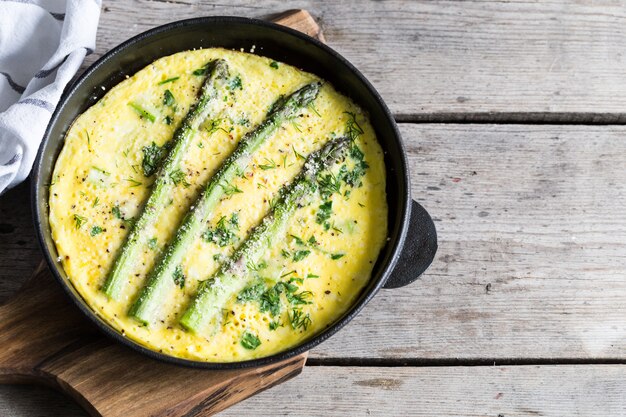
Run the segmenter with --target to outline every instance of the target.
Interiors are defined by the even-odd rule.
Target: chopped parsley
[[[149,249],[154,250],[157,248],[157,238],[155,237],[152,238],[148,240],[148,245]]]
[[[176,100],[174,96],[170,90],[167,88],[164,92],[163,104],[167,106],[172,107],[176,104]]]
[[[155,142],[151,142],[151,144],[142,148],[143,155],[142,166],[144,176],[149,177],[156,173],[163,159],[167,153],[169,149],[169,142],[162,146],[158,146]]]
[[[208,122],[208,125],[206,125],[206,129],[210,135],[211,134],[212,134],[219,130],[223,131],[224,133],[229,134],[234,128],[231,126],[228,131],[223,127],[221,125],[223,121],[229,120],[231,119],[221,118],[216,118],[218,119],[213,119]]]
[[[164,123],[167,125],[171,125],[173,123],[173,119],[169,115],[164,118]]]
[[[279,65],[277,61],[272,61],[269,65],[270,67],[274,69],[278,69],[279,67]]]
[[[320,174],[318,177],[319,188],[322,198],[327,199],[334,193],[339,193],[341,188],[341,182],[334,174],[329,172],[328,174]]]
[[[245,349],[252,350],[256,349],[257,347],[261,345],[261,342],[257,336],[252,333],[248,331],[245,331],[242,336],[240,343]]]
[[[335,254],[331,254],[331,258],[332,260],[336,260],[341,258],[345,256],[345,254],[339,253]]]
[[[278,321],[271,321],[269,324],[269,330],[272,331],[276,330],[277,328],[281,326],[281,323]]]
[[[293,256],[293,261],[296,262],[300,261],[308,256],[311,252],[310,250],[299,250],[295,252]]]
[[[356,144],[351,147],[350,152],[350,157],[354,160],[355,164],[353,169],[349,170],[346,165],[342,165],[339,172],[339,178],[345,182],[348,185],[352,187],[360,187],[362,184],[361,179],[365,174],[366,169],[370,167],[364,159],[364,154]]]
[[[281,306],[280,294],[281,294],[283,290],[283,286],[280,282],[275,285],[263,293],[260,300],[260,312],[269,312],[272,317],[280,314]]]
[[[241,291],[237,297],[237,302],[242,303],[260,300],[261,297],[266,290],[266,285],[262,282],[258,282],[260,283],[253,284],[245,288]]]
[[[90,236],[93,237],[103,232],[103,230],[100,226],[96,225],[93,225],[90,231]]]
[[[122,220],[124,219],[124,218],[121,213],[120,209],[118,205],[116,205],[112,207],[112,214],[113,214],[115,218]]]
[[[208,71],[208,65],[206,65],[202,67],[197,69],[192,72],[193,75],[200,76],[205,75]]]
[[[186,278],[183,272],[182,267],[183,266],[179,265],[175,268],[173,275],[173,279],[174,283],[182,289],[185,286],[185,282]]]
[[[232,91],[239,89],[243,89],[242,85],[242,81],[240,77],[238,75],[234,77],[233,78],[228,85],[228,89]]]
[[[235,231],[238,230],[238,217],[237,213],[233,213],[227,224],[226,216],[222,216],[217,223],[215,228],[206,230],[201,236],[207,242],[216,244],[221,247],[224,247],[237,241],[237,237]]]
[[[328,200],[319,206],[319,209],[316,216],[316,223],[323,225],[324,228],[327,232],[330,228],[330,223],[327,221],[330,219],[332,212],[332,201]]]

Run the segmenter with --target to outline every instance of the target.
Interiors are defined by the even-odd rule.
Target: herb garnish
[[[262,282],[257,283],[247,287],[242,290],[237,297],[237,302],[242,303],[259,300],[262,295],[266,290],[266,285]]]
[[[157,239],[158,238],[154,237],[150,239],[149,239],[147,244],[150,250],[155,250],[157,246]]]
[[[260,300],[260,312],[269,312],[272,317],[279,315],[281,307],[280,296],[283,290],[282,283],[278,283],[263,293]]]
[[[313,293],[309,291],[302,291],[304,292],[297,293],[293,293],[287,292],[286,295],[287,300],[293,305],[302,305],[311,304],[311,302],[307,300],[313,297]]]
[[[228,119],[222,118],[216,118],[218,119],[213,119],[209,121],[209,125],[206,129],[210,135],[211,135],[217,131],[220,130],[227,134],[234,129],[232,127],[228,130],[227,130],[221,126],[222,121],[226,120]]]
[[[250,331],[245,331],[242,336],[240,343],[245,349],[252,350],[256,349],[257,347],[261,345],[261,342],[257,336],[252,333],[248,332]]]
[[[182,267],[183,266],[179,265],[175,268],[173,275],[173,277],[174,283],[182,289],[185,285],[185,282],[186,278],[183,272]]]
[[[76,214],[74,214],[73,217],[74,222],[75,226],[76,229],[80,229],[82,226],[87,220],[87,218],[83,216]]]
[[[131,102],[127,104],[136,111],[135,112],[141,117],[139,118],[144,118],[150,121],[151,122],[155,122],[156,118],[153,114],[149,112],[138,104],[134,102]]]
[[[278,69],[279,67],[278,62],[276,61],[272,61],[269,65],[270,67],[274,69]]]
[[[158,83],[158,85],[162,85],[168,83],[173,82],[179,79],[181,77],[179,76],[175,76],[162,81]]]
[[[90,231],[90,236],[93,237],[101,233],[102,233],[103,229],[99,226],[97,225],[94,226],[93,225]]]
[[[132,178],[125,178],[124,180],[132,184],[130,187],[136,187],[142,185],[142,182],[136,180]]]
[[[201,76],[206,74],[208,70],[208,64],[204,66],[193,71],[192,74],[197,76]]]
[[[307,312],[306,316],[301,309],[294,308],[289,315],[290,320],[291,324],[291,327],[295,330],[302,328],[306,331],[312,323],[310,316]]]
[[[239,193],[243,193],[243,191],[236,186],[228,183],[224,185],[225,184],[220,183],[219,186],[223,188],[225,194],[228,196]]]
[[[283,325],[278,321],[271,321],[269,324],[269,330],[272,331],[276,330],[279,327]]]
[[[332,202],[333,201],[329,200],[320,205],[316,217],[316,223],[321,224],[327,232],[330,228],[330,224],[328,221],[332,213]]]
[[[296,158],[296,159],[300,159],[305,160],[306,158],[301,154],[297,152],[294,146],[295,145],[292,145],[292,149],[294,154]]]
[[[229,90],[233,91],[237,89],[242,89],[242,82],[241,78],[237,75],[231,81],[227,87]]]
[[[163,104],[170,107],[174,106],[176,104],[176,100],[173,94],[172,93],[169,89],[166,89],[164,92]]]
[[[180,169],[177,169],[169,173],[170,178],[175,185],[181,184],[186,188],[190,186],[191,185],[190,183],[186,181],[186,176],[184,172]]]
[[[348,115],[348,120],[346,124],[346,132],[353,142],[362,134],[365,132],[358,123],[356,119],[356,114],[348,111],[344,111],[343,113]]]
[[[296,251],[293,257],[293,261],[296,262],[300,261],[308,256],[311,252],[310,250],[299,250],[297,251]]]
[[[226,216],[222,216],[217,223],[215,228],[206,230],[201,236],[205,242],[214,243],[221,247],[224,247],[235,242],[237,240],[237,236],[233,230],[238,230],[238,217],[237,213],[233,213],[227,225],[226,220]]]
[[[142,148],[143,155],[142,166],[144,176],[149,177],[156,173],[160,165],[162,160],[165,156],[169,148],[170,143],[168,142],[162,146],[158,146],[154,141],[151,144]]]
[[[258,166],[263,170],[267,170],[274,169],[278,166],[276,164],[273,160],[267,158],[263,158],[267,161],[267,164],[262,164]]]
[[[123,220],[123,217],[121,213],[120,209],[118,205],[112,207],[112,214],[118,219]]]
[[[332,260],[336,260],[341,258],[345,256],[346,255],[342,253],[338,253],[336,254],[332,254],[331,257]]]
[[[318,178],[319,187],[322,198],[327,199],[333,194],[340,192],[341,185],[341,181],[331,172],[325,175],[321,174]]]

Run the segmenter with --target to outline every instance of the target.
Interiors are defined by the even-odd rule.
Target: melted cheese
[[[383,154],[366,115],[350,100],[325,83],[313,107],[305,108],[292,123],[287,123],[254,154],[246,170],[232,183],[239,191],[221,201],[207,227],[214,228],[223,216],[235,235],[233,244],[223,246],[199,237],[184,259],[185,287],[168,296],[157,323],[145,328],[126,315],[156,258],[203,187],[245,133],[261,122],[272,103],[282,94],[287,94],[318,77],[281,63],[247,53],[218,49],[187,51],[159,59],[112,89],[73,123],[57,161],[50,190],[50,225],[62,265],[69,279],[90,307],[122,334],[158,352],[189,359],[207,361],[238,361],[270,355],[294,346],[329,326],[350,307],[371,276],[372,268],[385,241],[387,213]],[[331,195],[332,211],[327,228],[317,222],[321,198],[295,212],[278,244],[266,250],[262,264],[252,275],[271,283],[297,277],[298,291],[310,291],[309,304],[294,306],[282,294],[282,311],[276,316],[261,311],[259,301],[229,301],[222,321],[211,334],[195,335],[185,331],[176,322],[193,296],[199,282],[208,278],[260,220],[268,213],[272,199],[280,187],[297,175],[306,156],[334,135],[344,134],[351,117],[352,112],[363,132],[356,140],[368,166],[359,186],[342,185],[341,192]],[[182,171],[189,186],[177,186],[150,233],[152,245],[143,249],[122,301],[111,301],[99,290],[131,225],[125,220],[137,215],[155,177],[145,177],[142,168],[143,148],[154,142],[159,146],[170,140],[174,131],[194,101],[203,78],[192,73],[216,57],[227,60],[231,75],[240,77],[242,88],[224,98],[230,102],[224,113],[203,123],[185,156]],[[293,329],[290,318],[295,307],[311,318],[310,326]],[[240,343],[246,332],[256,335],[261,344],[253,350]],[[154,122],[140,116],[128,103],[135,103],[156,117]],[[163,103],[165,90],[169,89],[177,103],[170,107]],[[295,252],[307,250],[311,253],[296,261]],[[238,219],[238,229],[229,223],[234,212]],[[300,243],[314,235],[316,244]],[[176,76],[174,81],[160,83]]]

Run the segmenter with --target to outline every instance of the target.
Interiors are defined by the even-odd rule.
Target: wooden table
[[[417,415],[424,416],[626,416],[626,92],[626,5],[615,2],[582,1],[517,2],[371,1],[298,1],[321,22],[328,44],[353,62],[376,86],[398,119],[411,161],[413,195],[434,215],[441,243],[437,259],[422,279],[401,291],[383,290],[347,328],[311,352],[303,375],[223,412],[224,416],[292,415],[297,416]],[[285,10],[285,1],[270,0],[214,2],[206,1],[104,0],[96,52],[86,64],[128,37],[164,22],[203,15],[238,15],[265,18]],[[0,197],[0,300],[6,300],[33,270],[41,258],[31,221],[27,183]],[[1,386],[0,416],[85,416],[79,407],[56,392],[34,386]]]

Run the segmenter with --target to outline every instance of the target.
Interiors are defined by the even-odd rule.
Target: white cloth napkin
[[[86,56],[94,50],[101,0],[0,0],[0,194],[24,180],[29,173],[47,125],[65,87],[76,73]]]

